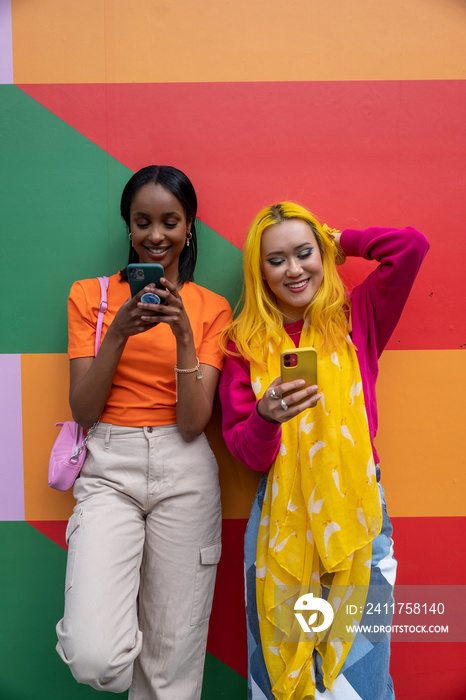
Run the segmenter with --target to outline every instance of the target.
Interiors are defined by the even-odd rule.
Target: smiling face
[[[159,184],[148,183],[140,188],[133,197],[130,208],[130,225],[132,245],[139,257],[139,263],[158,263],[164,266],[165,278],[177,285],[178,275],[179,256],[186,243],[186,238],[191,222],[186,220],[186,214],[183,206],[177,198],[167,189]]]
[[[285,324],[303,318],[305,310],[321,285],[323,278],[323,269],[322,258],[315,235],[311,228],[305,221],[298,219],[288,219],[265,229],[261,239],[261,263],[263,278],[276,299],[276,303],[283,315]]]

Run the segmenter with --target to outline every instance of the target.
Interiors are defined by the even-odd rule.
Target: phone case
[[[317,385],[317,351],[313,348],[295,348],[291,350],[283,351],[280,356],[281,372],[281,379],[283,383],[299,379],[305,379],[306,386]],[[292,392],[285,392],[284,397],[296,391],[296,390]]]
[[[160,282],[160,278],[164,276],[164,270],[163,266],[157,263],[130,263],[127,267],[127,274],[131,292],[131,296],[133,297],[146,286],[151,283],[153,283],[160,289],[164,289],[163,285]]]

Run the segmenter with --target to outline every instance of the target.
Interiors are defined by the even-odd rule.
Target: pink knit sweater
[[[430,246],[424,235],[412,228],[396,229],[372,227],[361,231],[349,229],[342,231],[340,244],[347,256],[355,256],[378,261],[379,265],[362,283],[354,288],[351,294],[352,314],[352,338],[356,348],[362,379],[370,433],[375,461],[379,460],[374,444],[378,423],[375,385],[378,373],[378,360],[397,324],[421,264]],[[257,402],[251,386],[249,364],[244,358],[227,356],[221,377],[219,389],[223,412],[223,432],[226,443],[233,456],[252,469],[266,472],[275,460],[281,441],[281,425],[265,421],[256,410]],[[298,346],[303,320],[284,326],[292,339]]]

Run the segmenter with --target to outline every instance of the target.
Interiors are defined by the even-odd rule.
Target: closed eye
[[[180,224],[180,220],[178,219],[171,218],[164,220],[164,222],[163,223],[166,228],[172,229],[176,227],[176,226]]]
[[[300,259],[304,259],[310,256],[312,253],[314,249],[313,247],[309,247],[304,249],[299,252],[298,257]]]
[[[284,262],[284,258],[280,258],[274,257],[276,258],[271,258],[267,259],[267,263],[268,263],[273,266],[277,266],[283,263]]]

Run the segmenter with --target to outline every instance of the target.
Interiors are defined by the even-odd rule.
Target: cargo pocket
[[[82,510],[77,510],[70,518],[67,526],[65,538],[68,546],[68,551],[66,572],[65,585],[65,593],[70,589],[73,583],[74,569],[75,565],[76,553],[82,519]]]
[[[194,586],[193,601],[191,613],[191,627],[204,620],[209,618],[211,610],[215,584],[216,570],[221,554],[221,540],[201,546],[199,550],[199,556],[196,570]]]

